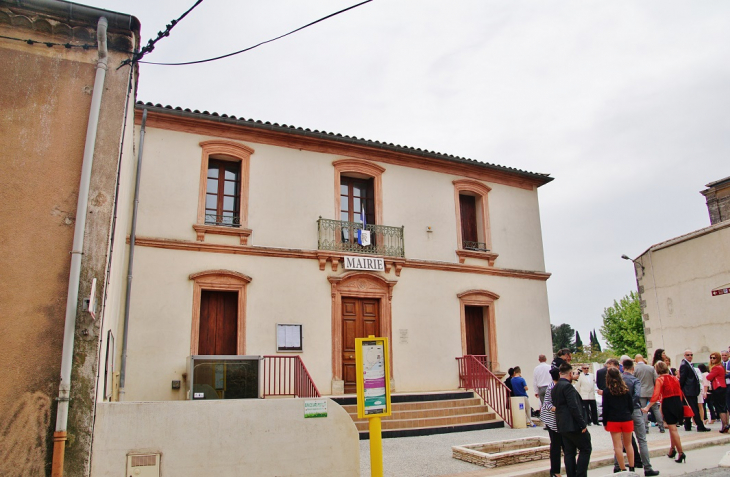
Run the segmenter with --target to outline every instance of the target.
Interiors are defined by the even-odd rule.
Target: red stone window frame
[[[247,245],[248,239],[252,232],[248,227],[247,221],[248,217],[249,182],[250,170],[250,156],[255,152],[252,148],[236,142],[227,140],[207,140],[199,143],[202,151],[197,219],[193,227],[196,233],[198,241],[204,241],[206,233],[239,236],[241,245]],[[240,162],[240,202],[239,206],[240,216],[240,227],[233,227],[205,224],[205,203],[207,187],[207,179],[209,162],[210,158]]]
[[[495,301],[501,297],[497,294],[486,290],[468,290],[457,295],[460,302],[460,314],[461,336],[462,355],[467,355],[466,322],[466,306],[471,306],[486,307],[487,311],[485,315],[487,331],[487,341],[486,345],[489,358],[492,364],[492,369],[496,370],[500,370],[498,359],[498,349],[496,335],[496,322]]]
[[[498,255],[492,251],[491,236],[489,218],[488,195],[491,190],[491,188],[482,183],[475,180],[465,179],[453,180],[454,189],[457,241],[457,246],[456,253],[459,258],[460,263],[464,263],[466,258],[472,258],[483,259],[488,261],[489,266],[493,266]],[[486,248],[490,251],[482,251],[466,250],[463,248],[462,225],[460,201],[459,196],[464,193],[467,195],[472,195],[476,197],[478,229],[477,231],[480,239],[486,244]]]
[[[201,301],[202,290],[219,291],[238,291],[237,355],[245,355],[246,323],[246,288],[253,278],[237,272],[226,270],[210,270],[189,275],[189,279],[193,281],[193,301],[191,335],[191,355],[197,355],[199,344]]]
[[[376,225],[383,225],[382,179],[382,175],[385,171],[385,168],[364,160],[354,159],[341,159],[333,162],[335,183],[334,186],[334,214],[335,220],[339,220],[341,208],[340,197],[341,176],[346,175],[353,174],[353,177],[367,177],[373,179],[374,204],[375,209],[374,216]]]

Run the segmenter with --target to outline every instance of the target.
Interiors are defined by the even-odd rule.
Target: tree
[[[604,363],[609,358],[618,358],[619,355],[609,349],[604,351],[600,351],[595,347],[585,345],[580,349],[576,350],[572,356],[572,364],[581,363]]]
[[[576,350],[581,350],[583,347],[583,343],[581,339],[580,335],[578,331],[576,331],[575,334],[575,340],[574,345]]]
[[[642,319],[642,311],[638,295],[633,291],[618,302],[614,300],[614,305],[603,310],[603,325],[600,329],[603,337],[610,348],[617,354],[626,354],[630,356],[637,354],[646,355],[646,344]]]
[[[558,326],[551,325],[552,336],[553,352],[556,353],[559,349],[567,348],[574,352],[575,348],[573,343],[573,339],[575,331],[570,325],[564,323]]]
[[[598,340],[597,335],[594,328],[593,332],[589,333],[590,339],[590,344],[592,348],[599,352],[601,352],[601,346],[599,341]]]

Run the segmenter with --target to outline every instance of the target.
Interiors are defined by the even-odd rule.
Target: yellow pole
[[[370,461],[371,459],[371,477],[383,477],[383,465],[382,442],[381,421],[380,417],[373,417],[369,419]]]

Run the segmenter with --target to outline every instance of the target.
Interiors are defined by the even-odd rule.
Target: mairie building
[[[476,355],[498,377],[510,367],[520,364],[529,384],[538,353],[551,354],[551,335],[537,188],[553,180],[548,174],[535,173],[440,153],[325,132],[167,106],[136,103],[136,147],[141,159],[137,216],[134,233],[133,268],[126,326],[122,315],[107,318],[102,335],[116,340],[116,361],[125,360],[123,401],[192,400],[190,356],[298,356],[322,395],[345,395],[355,393],[355,338],[372,336],[389,338],[391,391],[397,393],[457,390],[460,385],[457,357]],[[127,338],[123,357],[120,342],[126,327]],[[138,149],[144,114],[144,142]]]

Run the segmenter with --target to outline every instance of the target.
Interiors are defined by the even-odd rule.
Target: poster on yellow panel
[[[358,405],[358,417],[387,416],[391,414],[390,399],[388,345],[387,338],[357,338],[356,343],[356,358]]]

